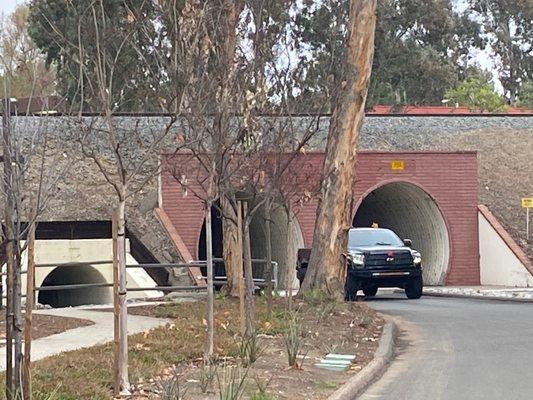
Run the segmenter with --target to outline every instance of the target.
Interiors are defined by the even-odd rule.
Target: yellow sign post
[[[525,208],[533,208],[533,198],[522,198],[521,201],[522,207]]]
[[[533,208],[533,197],[531,198],[522,198],[521,200],[521,204],[523,208],[526,208],[526,241],[530,242],[529,241],[529,223],[530,219],[529,215],[530,211],[530,208]]]

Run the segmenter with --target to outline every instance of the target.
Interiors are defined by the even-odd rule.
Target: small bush
[[[327,295],[323,290],[317,289],[314,289],[303,292],[303,297],[304,301],[311,305],[317,306],[328,300],[328,296]]]
[[[288,359],[289,367],[300,368],[305,358],[303,357],[301,364],[298,364],[298,356],[305,356],[302,352],[304,344],[304,330],[300,318],[295,311],[288,320],[283,336],[286,348]]]
[[[365,328],[372,325],[374,321],[372,317],[367,315],[365,315],[363,316],[358,318],[358,325],[361,327]]]
[[[173,368],[170,379],[162,380],[158,382],[158,390],[160,393],[160,398],[163,400],[181,400],[187,391],[180,387],[179,374],[177,370]]]
[[[249,368],[243,370],[241,367],[234,365],[225,365],[220,373],[216,373],[219,391],[219,400],[238,400],[242,398]]]
[[[52,392],[50,393],[43,393],[39,391],[35,392],[32,393],[32,398],[35,400],[60,400],[62,399],[58,396],[57,392],[59,389],[59,385],[58,388]]]
[[[255,382],[257,387],[257,391],[252,394],[251,399],[252,400],[272,400],[274,399],[272,395],[270,395],[267,391],[268,385],[270,384],[271,378],[266,380],[259,378],[261,377],[255,376],[254,379]]]
[[[242,362],[244,366],[249,366],[256,362],[263,352],[264,348],[261,343],[256,332],[249,336],[245,336],[241,341],[239,345],[238,355]]]
[[[215,377],[216,376],[217,366],[214,362],[209,362],[207,363],[203,363],[200,373],[200,388],[202,393],[206,394],[211,387]]]
[[[338,385],[337,383],[330,381],[321,381],[316,385],[321,389],[325,389],[329,390],[332,389],[336,389]]]
[[[254,392],[251,396],[251,400],[274,400],[274,398],[271,394],[265,393],[264,393],[257,391],[259,392]]]

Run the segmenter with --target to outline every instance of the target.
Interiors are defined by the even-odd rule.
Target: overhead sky
[[[16,0],[0,0],[0,9],[2,14],[6,15],[10,14],[18,4],[24,3],[26,1]]]

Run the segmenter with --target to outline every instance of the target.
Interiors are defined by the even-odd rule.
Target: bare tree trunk
[[[10,100],[6,98],[4,102],[3,125],[3,157],[5,205],[4,213],[6,234],[6,263],[7,267],[6,314],[6,383],[5,387],[7,400],[11,400],[13,396],[14,392],[13,359],[13,328],[14,324],[13,317],[14,289],[14,223],[13,219],[14,213],[14,207],[12,190],[13,186],[12,159],[11,132],[10,127],[11,115]]]
[[[31,337],[32,327],[32,311],[34,306],[35,262],[34,252],[35,248],[35,210],[32,210],[31,217],[31,224],[28,236],[27,252],[28,256],[26,290],[26,307],[25,314],[24,337],[24,361],[23,365],[24,369],[23,378],[23,400],[31,400],[32,395],[31,390],[31,345],[32,341]]]
[[[222,195],[220,200],[222,212],[223,240],[223,257],[227,282],[227,286],[226,290],[228,295],[232,297],[237,297],[239,293],[238,289],[239,285],[239,269],[242,269],[242,249],[239,245],[239,228],[236,223],[237,217],[237,213],[231,200],[226,197],[226,195]]]
[[[119,328],[119,345],[118,356],[119,360],[118,369],[118,381],[121,395],[130,395],[130,385],[128,373],[128,346],[127,323],[127,283],[126,260],[125,216],[125,207],[126,189],[123,185],[118,206],[117,235],[118,271],[118,288]]]
[[[214,302],[213,279],[213,264],[212,241],[211,205],[211,201],[207,201],[206,204],[205,216],[206,226],[206,253],[207,275],[207,340],[204,358],[204,363],[211,363],[213,358],[214,338]]]
[[[255,328],[254,323],[254,300],[253,296],[254,288],[252,264],[250,240],[250,219],[248,213],[248,206],[246,202],[243,205],[243,260],[244,268],[245,294],[245,312],[246,328],[245,337],[253,337]]]
[[[364,115],[364,109],[371,72],[374,44],[376,0],[351,0],[350,4],[346,59],[344,63],[344,69],[334,110],[330,123],[324,163],[320,202],[318,207],[313,242],[313,250],[303,286],[303,290],[317,288],[325,290],[330,297],[342,298],[346,276],[345,260],[342,255],[347,245],[347,231],[351,225],[351,218],[358,138]]]
[[[217,175],[222,183],[225,174],[228,161],[227,147],[229,147],[232,140],[228,131],[229,125],[229,120],[233,114],[231,108],[231,91],[235,70],[235,55],[237,36],[237,27],[244,4],[244,0],[221,0],[219,11],[222,17],[219,25],[218,52],[220,56],[218,68],[219,100],[218,110],[215,124],[217,133],[215,137],[215,145],[217,156]],[[234,272],[242,268],[242,247],[238,246],[237,239],[240,232],[234,221],[236,220],[236,201],[234,195],[228,192],[226,185],[223,182],[218,189],[222,209],[223,245],[223,256],[227,281],[227,294],[235,298],[238,294],[238,275]]]
[[[272,312],[273,304],[273,289],[272,280],[273,276],[272,265],[272,259],[271,236],[271,212],[272,202],[270,198],[268,198],[265,203],[264,207],[265,227],[266,261],[266,267],[264,273],[264,277],[266,284],[265,288],[265,292],[267,303],[267,311],[269,314]]]

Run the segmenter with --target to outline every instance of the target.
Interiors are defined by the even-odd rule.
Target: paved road
[[[370,300],[366,303],[381,312],[397,318],[404,333],[400,338],[401,345],[398,356],[383,377],[358,398],[365,400],[387,399],[394,400],[483,400],[502,399],[509,400],[533,398],[533,304],[463,299],[425,297],[411,302],[398,295],[377,296],[375,300]]]

